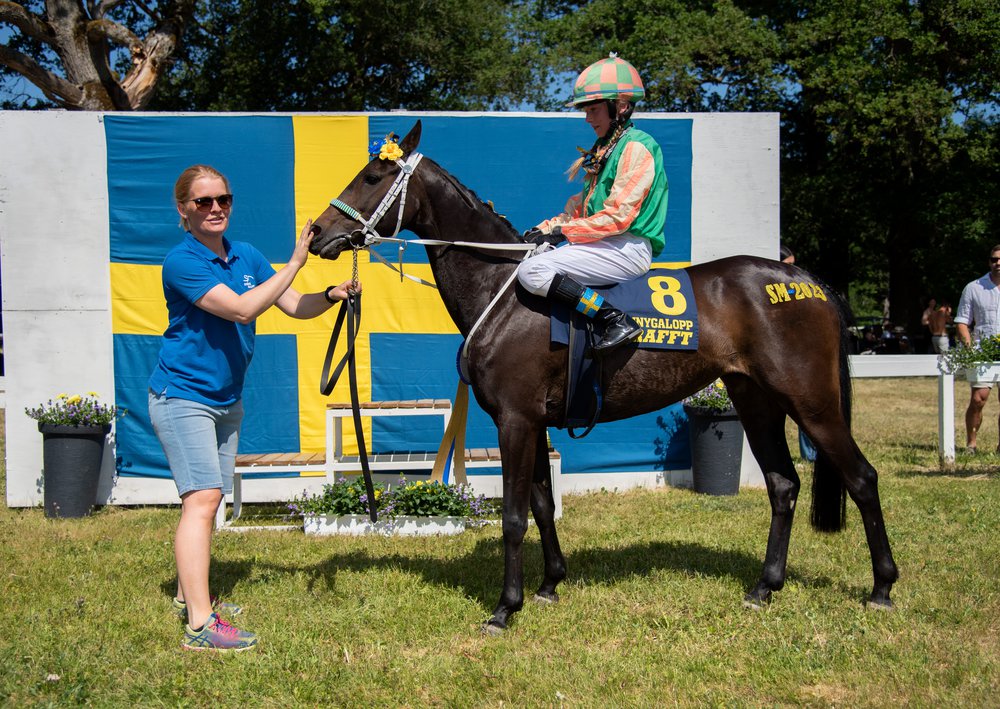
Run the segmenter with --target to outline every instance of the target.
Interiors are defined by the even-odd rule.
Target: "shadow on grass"
[[[908,478],[946,477],[957,478],[982,478],[993,477],[1000,473],[1000,454],[993,451],[981,451],[975,454],[966,453],[962,448],[956,450],[954,465],[946,466],[916,466],[912,469],[903,470],[896,473],[899,477]],[[937,446],[908,446],[907,449],[925,449],[937,454]]]
[[[946,478],[981,479],[995,478],[1000,474],[1000,457],[989,463],[974,463],[971,457],[966,461],[959,460],[953,468],[938,468],[919,470],[905,470],[894,474],[901,478]]]
[[[502,589],[503,577],[503,544],[498,538],[477,540],[474,548],[465,555],[444,559],[416,554],[372,554],[364,549],[335,554],[314,565],[287,565],[263,562],[213,560],[213,585],[222,596],[229,594],[238,582],[260,573],[306,574],[310,592],[319,584],[331,590],[335,588],[338,572],[400,571],[420,577],[427,583],[458,590],[466,597],[479,603],[487,612],[492,609]],[[739,551],[713,548],[690,542],[660,541],[613,548],[591,548],[567,554],[568,581],[599,585],[613,585],[624,580],[664,570],[699,576],[734,579],[746,592],[754,586],[761,571],[763,559]],[[526,540],[524,544],[525,594],[528,599],[542,580],[543,568],[541,545],[538,540]],[[822,588],[837,587],[850,596],[862,594],[864,590],[847,586],[823,576],[801,576],[792,570],[787,577],[806,587]],[[165,591],[173,594],[175,579],[162,585]]]

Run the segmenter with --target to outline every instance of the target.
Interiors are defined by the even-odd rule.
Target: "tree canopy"
[[[533,72],[539,63],[536,45],[525,35],[521,4],[499,0],[436,0],[432,2],[388,2],[384,0],[291,0],[282,4],[249,0],[222,0],[206,4],[177,58],[176,68],[166,79],[152,107],[171,110],[338,111],[388,110],[402,108],[429,110],[504,110],[530,97]]]
[[[894,322],[915,327],[925,296],[956,301],[964,283],[984,272],[989,248],[1000,239],[993,207],[998,201],[998,47],[1000,43],[1000,8],[985,0],[595,0],[291,0],[282,4],[256,0],[117,0],[0,2],[0,76],[23,75],[40,87],[50,105],[73,108],[239,111],[450,110],[561,109],[577,71],[613,50],[636,65],[648,88],[642,110],[695,111],[772,111],[780,113],[782,130],[782,237],[806,267],[849,295],[857,311],[874,311],[888,293]],[[7,108],[47,102],[7,94]]]

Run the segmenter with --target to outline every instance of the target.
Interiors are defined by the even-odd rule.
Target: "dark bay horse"
[[[788,415],[810,436],[818,451],[813,482],[811,521],[816,530],[835,531],[843,528],[847,493],[860,509],[871,555],[874,583],[868,602],[873,607],[891,608],[890,591],[897,577],[880,505],[876,472],[856,445],[850,430],[850,390],[844,305],[805,271],[780,262],[753,257],[732,257],[688,267],[699,315],[698,351],[646,350],[627,345],[606,356],[603,366],[604,404],[600,421],[611,421],[659,410],[722,377],[743,423],[750,446],[764,474],[772,515],[762,575],[744,599],[747,605],[759,607],[784,585],[791,527],[800,485],[785,439],[785,422]],[[507,288],[468,342],[468,373],[477,401],[497,425],[502,460],[505,575],[499,602],[483,629],[498,632],[523,605],[522,545],[530,508],[540,533],[545,575],[535,597],[542,601],[557,601],[556,587],[567,575],[555,528],[545,429],[560,424],[564,410],[567,357],[564,348],[549,345],[549,303],[515,285]],[[467,244],[520,244],[516,230],[432,160],[424,157],[417,165],[378,159],[368,162],[333,204],[315,222],[312,252],[330,260],[358,245],[366,233],[388,234],[401,225],[426,240],[449,242],[426,246],[431,268],[446,309],[465,338],[511,275],[524,253],[481,250]],[[407,159],[416,158],[421,129],[419,121],[399,145]],[[794,284],[796,293],[813,296],[785,299],[778,284]],[[399,182],[408,174],[408,186],[399,194]]]

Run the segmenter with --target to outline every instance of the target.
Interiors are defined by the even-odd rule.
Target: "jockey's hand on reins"
[[[561,232],[561,228],[557,226],[553,229],[551,233],[545,233],[536,227],[530,229],[524,232],[521,237],[524,242],[534,244],[538,246],[545,244],[556,246],[566,240]]]

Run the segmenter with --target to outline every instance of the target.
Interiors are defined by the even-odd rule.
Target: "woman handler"
[[[292,280],[305,264],[312,239],[311,222],[307,222],[287,264],[276,272],[261,252],[248,243],[225,239],[234,198],[224,175],[206,165],[195,165],[183,171],[174,187],[176,207],[188,235],[166,255],[161,272],[169,319],[156,367],[149,380],[149,412],[154,429],[163,448],[183,505],[174,543],[179,585],[173,608],[187,622],[182,646],[194,650],[239,651],[254,647],[257,635],[238,629],[221,616],[239,613],[239,606],[219,603],[209,595],[210,545],[215,514],[224,493],[231,492],[240,425],[243,417],[242,392],[245,374],[254,350],[256,318],[273,305],[294,318],[313,318],[327,311],[334,302],[348,298],[351,281],[318,293],[301,294],[291,287]]]
[[[637,101],[645,95],[643,84],[634,67],[614,54],[591,65],[578,76],[570,106],[580,107],[597,136],[594,146],[570,168],[571,181],[582,167],[585,173],[583,191],[568,200],[564,212],[523,233],[524,241],[541,245],[547,243],[559,248],[542,250],[523,262],[518,269],[518,281],[529,291],[569,305],[594,320],[600,338],[594,347],[599,356],[640,335],[639,325],[588,287],[618,283],[641,276],[649,270],[652,258],[663,250],[668,191],[661,148],[651,136],[635,127],[630,119]]]

